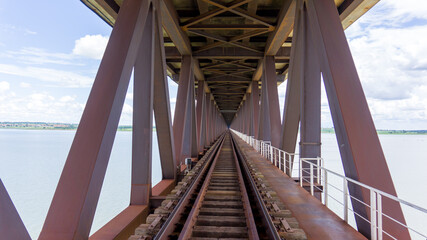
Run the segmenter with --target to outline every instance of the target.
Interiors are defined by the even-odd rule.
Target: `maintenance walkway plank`
[[[246,159],[250,159],[255,165],[258,170],[263,174],[264,178],[270,185],[284,204],[292,213],[297,220],[309,239],[317,239],[321,240],[332,239],[366,239],[362,234],[358,232],[325,206],[318,200],[297,184],[294,180],[290,178],[258,153],[249,145],[235,135],[234,135],[238,145]]]

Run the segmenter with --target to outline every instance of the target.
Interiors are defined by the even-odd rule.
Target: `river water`
[[[0,176],[32,238],[36,239],[40,232],[75,133],[75,131],[45,130],[22,130],[0,129]],[[427,135],[379,135],[399,197],[427,209],[427,188],[425,183],[427,167]],[[111,156],[92,228],[92,233],[101,227],[129,204],[131,163],[131,132],[117,132]],[[325,166],[339,173],[343,172],[336,140],[334,134],[322,134],[322,155],[325,160]],[[161,173],[156,135],[153,131],[153,185],[160,181]],[[425,231],[426,218],[404,209],[408,224]]]

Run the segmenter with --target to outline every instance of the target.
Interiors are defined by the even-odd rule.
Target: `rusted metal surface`
[[[197,110],[196,108],[197,116],[197,130],[198,136],[197,134],[198,142],[198,153],[203,152],[203,151],[205,144],[206,124],[206,106],[205,101],[206,99],[204,86],[205,88],[205,81],[200,80],[198,81],[197,100]]]
[[[332,0],[321,0],[317,1],[308,1],[307,13],[313,35],[314,41],[321,57],[320,61],[328,98],[344,168],[346,176],[395,196],[396,192],[393,183],[376,131],[362,87],[351,54],[338,14]],[[384,219],[383,224],[384,231],[399,239],[410,239],[409,233],[407,229],[388,219]],[[405,224],[405,220],[399,203],[388,200],[383,202],[383,213]],[[365,202],[369,199],[369,191],[361,191],[359,187],[349,184],[350,195]],[[370,225],[356,215],[356,220],[359,231],[369,238],[370,235]],[[362,216],[368,216],[368,209],[363,205],[352,199],[353,209]]]
[[[155,16],[153,7],[150,5],[139,50],[134,69],[134,83],[133,106],[134,106],[132,126],[132,160],[131,183],[131,190],[130,205],[148,205],[151,192],[152,153],[153,104],[154,74],[154,52]]]
[[[155,17],[154,62],[154,100],[153,105],[156,124],[156,133],[159,145],[159,150],[162,172],[162,179],[171,179],[175,180],[176,176],[176,161],[173,134],[170,105],[168,82],[166,70],[166,59],[164,47],[161,10],[159,1],[153,1]]]
[[[279,100],[277,85],[276,71],[275,66],[275,61],[273,56],[265,56],[264,61],[264,80],[265,84],[266,92],[266,103],[268,106],[265,110],[264,114],[268,115],[268,121],[263,123],[270,125],[270,133],[269,133],[271,144],[276,147],[279,147],[280,143],[281,131],[281,126]]]
[[[162,180],[152,188],[152,195],[155,196],[162,196],[171,191],[171,187],[172,189],[175,184],[175,180],[171,179],[164,179]]]
[[[157,239],[162,239],[167,236],[173,233],[175,226],[179,221],[184,210],[184,207],[187,206],[192,194],[196,190],[197,186],[200,182],[204,174],[208,169],[208,163],[203,166],[203,170],[200,171],[194,179],[191,185],[184,196],[181,198],[169,217],[166,222],[161,229],[159,229],[160,232],[155,234]],[[208,157],[207,162],[210,162],[219,148],[222,143],[221,139],[212,147],[212,151],[207,155]],[[176,191],[179,192],[180,190]]]
[[[252,95],[251,93],[252,101],[253,114],[252,116],[254,124],[254,136],[257,140],[258,139],[258,135],[259,117],[259,85],[258,81],[253,81],[252,84],[252,90],[251,88]]]
[[[188,133],[190,125],[187,122],[191,120],[191,109],[189,109],[189,99],[192,74],[192,56],[184,56],[182,60],[182,67],[179,78],[179,82],[175,110],[173,125],[173,129],[174,137],[176,159],[177,165],[182,164],[184,158],[182,152],[185,144],[189,145],[189,138],[191,133],[192,132]],[[187,140],[185,137],[187,133]],[[190,157],[188,155],[184,157]]]
[[[279,58],[289,60],[289,50],[292,34],[296,1],[292,0],[275,1],[263,0],[250,1],[246,0],[238,0],[226,2],[222,2],[207,0],[190,1],[184,0],[160,0],[163,26],[165,30],[164,38],[167,43],[166,52],[168,56],[168,68],[171,75],[180,71],[181,66],[179,62],[181,55],[191,55],[196,59],[193,63],[194,73],[198,80],[206,80],[208,86],[206,91],[212,88],[221,88],[230,92],[227,88],[233,86],[232,84],[221,84],[207,80],[217,76],[226,76],[231,73],[225,70],[232,65],[224,65],[215,70],[204,69],[207,65],[218,64],[219,60],[248,65],[252,68],[250,71],[239,73],[239,77],[247,82],[239,84],[247,88],[251,80],[259,80],[263,73],[264,63],[263,59],[265,55],[271,55],[276,57],[275,69],[281,74],[286,74],[288,64],[284,64],[277,61]],[[358,18],[371,8],[379,0],[350,0],[348,1],[335,1],[335,7],[339,13],[344,28],[346,28]],[[123,1],[103,0],[81,0],[91,9],[110,24],[114,25],[117,14]],[[221,110],[237,110],[242,100],[243,95],[231,101],[222,101],[222,94],[213,94]],[[224,119],[230,124],[234,116],[232,112],[223,112]]]
[[[260,176],[274,191],[274,196],[269,192],[271,198],[276,197],[279,201],[283,202],[286,207],[298,221],[299,227],[303,229],[306,234],[308,239],[317,239],[321,240],[334,239],[356,239],[361,240],[366,238],[345,222],[334,213],[326,207],[318,200],[312,196],[305,190],[299,187],[297,183],[264,158],[250,146],[242,140],[235,138],[236,142],[242,153],[247,159],[253,163],[253,167],[257,168]]]
[[[247,158],[237,142],[235,137],[233,135],[233,145],[240,161],[244,173],[247,181],[248,188],[251,192],[252,200],[252,205],[256,205],[259,216],[257,217],[259,230],[263,232],[269,239],[301,239],[299,240],[307,239],[305,232],[299,228],[299,224],[292,216],[290,212],[277,197],[277,193],[271,188],[269,183],[265,179],[263,175],[250,159]],[[287,231],[281,227],[280,219],[287,219],[287,221],[291,221],[295,231]]]
[[[313,42],[313,34],[308,29],[306,20],[307,16],[301,13],[306,11],[303,7],[302,2],[298,2],[297,11],[301,12],[297,14],[305,30],[303,33],[295,30],[294,35],[301,34],[298,38],[298,42],[295,43],[303,45],[298,49],[303,50],[296,53],[302,60],[303,64],[301,67],[302,76],[300,80],[300,122],[300,158],[314,158],[321,157],[321,75],[319,59],[317,51]],[[306,163],[302,163],[302,167],[308,169],[310,166]],[[316,176],[314,181],[317,182],[317,168],[313,168]],[[304,170],[303,176],[307,176],[307,174]]]
[[[219,153],[215,158],[195,201],[179,236],[179,239],[188,239],[191,237],[212,237],[216,238],[237,237],[247,237],[250,239],[259,239],[243,180],[238,164],[237,159],[231,145],[230,135],[228,133],[222,146]],[[225,196],[240,196],[242,200],[229,202],[225,199],[216,199]],[[245,218],[237,219],[241,213],[244,213]],[[232,208],[226,208],[230,204],[234,204]],[[242,224],[246,223],[247,230]],[[239,211],[239,204],[241,204],[241,211]]]
[[[0,238],[9,239],[18,239],[27,240],[31,239],[29,235],[27,230],[24,225],[3,183],[0,178]]]
[[[88,238],[111,150],[116,132],[132,69],[134,65],[141,40],[147,14],[149,1],[127,0],[122,6],[114,28],[111,35],[97,74],[88,100],[62,173],[39,238],[44,239],[84,239]]]
[[[134,233],[135,228],[144,222],[149,213],[149,205],[131,205],[125,209],[100,229],[93,234],[89,239],[92,240],[118,239],[126,239]]]
[[[291,57],[287,84],[283,114],[283,123],[281,145],[281,149],[287,152],[295,152],[296,142],[299,128],[301,99],[300,95],[301,93],[301,79],[303,76],[303,56],[305,56],[303,44],[298,44],[301,39],[305,39],[305,31],[301,16],[301,5],[302,1],[298,1],[298,7],[296,8],[294,29],[295,33],[292,39]],[[287,174],[290,175],[289,169],[287,169]]]

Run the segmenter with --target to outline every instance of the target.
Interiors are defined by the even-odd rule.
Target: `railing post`
[[[314,195],[314,182],[313,169],[313,165],[314,164],[310,163],[310,192],[313,197]]]
[[[299,176],[300,184],[301,188],[303,184],[302,181],[303,181],[302,176],[302,159],[300,159],[299,164]]]
[[[324,170],[324,196],[325,206],[328,207],[328,175],[326,170]]]
[[[377,219],[378,223],[378,240],[382,240],[383,236],[382,223],[382,197],[380,193],[377,193],[377,209],[378,215]]]
[[[320,166],[321,158],[319,157],[317,157],[317,168],[316,166],[317,174],[317,183],[320,184]]]
[[[370,216],[371,230],[371,240],[377,240],[377,234],[376,217],[376,213],[377,215],[376,208],[376,193],[374,190],[370,189]]]
[[[343,178],[343,199],[344,217],[345,222],[349,223],[348,222],[348,196],[347,191],[348,193],[348,184],[347,179]]]
[[[274,162],[274,166],[275,164],[277,168],[277,148],[273,148]],[[279,168],[280,170],[280,165]]]

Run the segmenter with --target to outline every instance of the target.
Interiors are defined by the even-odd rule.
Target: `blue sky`
[[[10,1],[0,0],[0,121],[38,121],[78,123],[80,118],[110,33],[111,28],[78,0],[64,1]],[[427,129],[427,44],[427,6],[424,0],[383,0],[370,11],[349,28],[346,32],[376,126],[380,129]],[[131,124],[132,108],[132,86],[130,86],[121,118],[121,124]],[[325,95],[322,97],[322,127],[331,127],[332,125]],[[172,108],[175,100],[176,85],[169,80]],[[283,107],[285,83],[279,87],[280,102]]]

